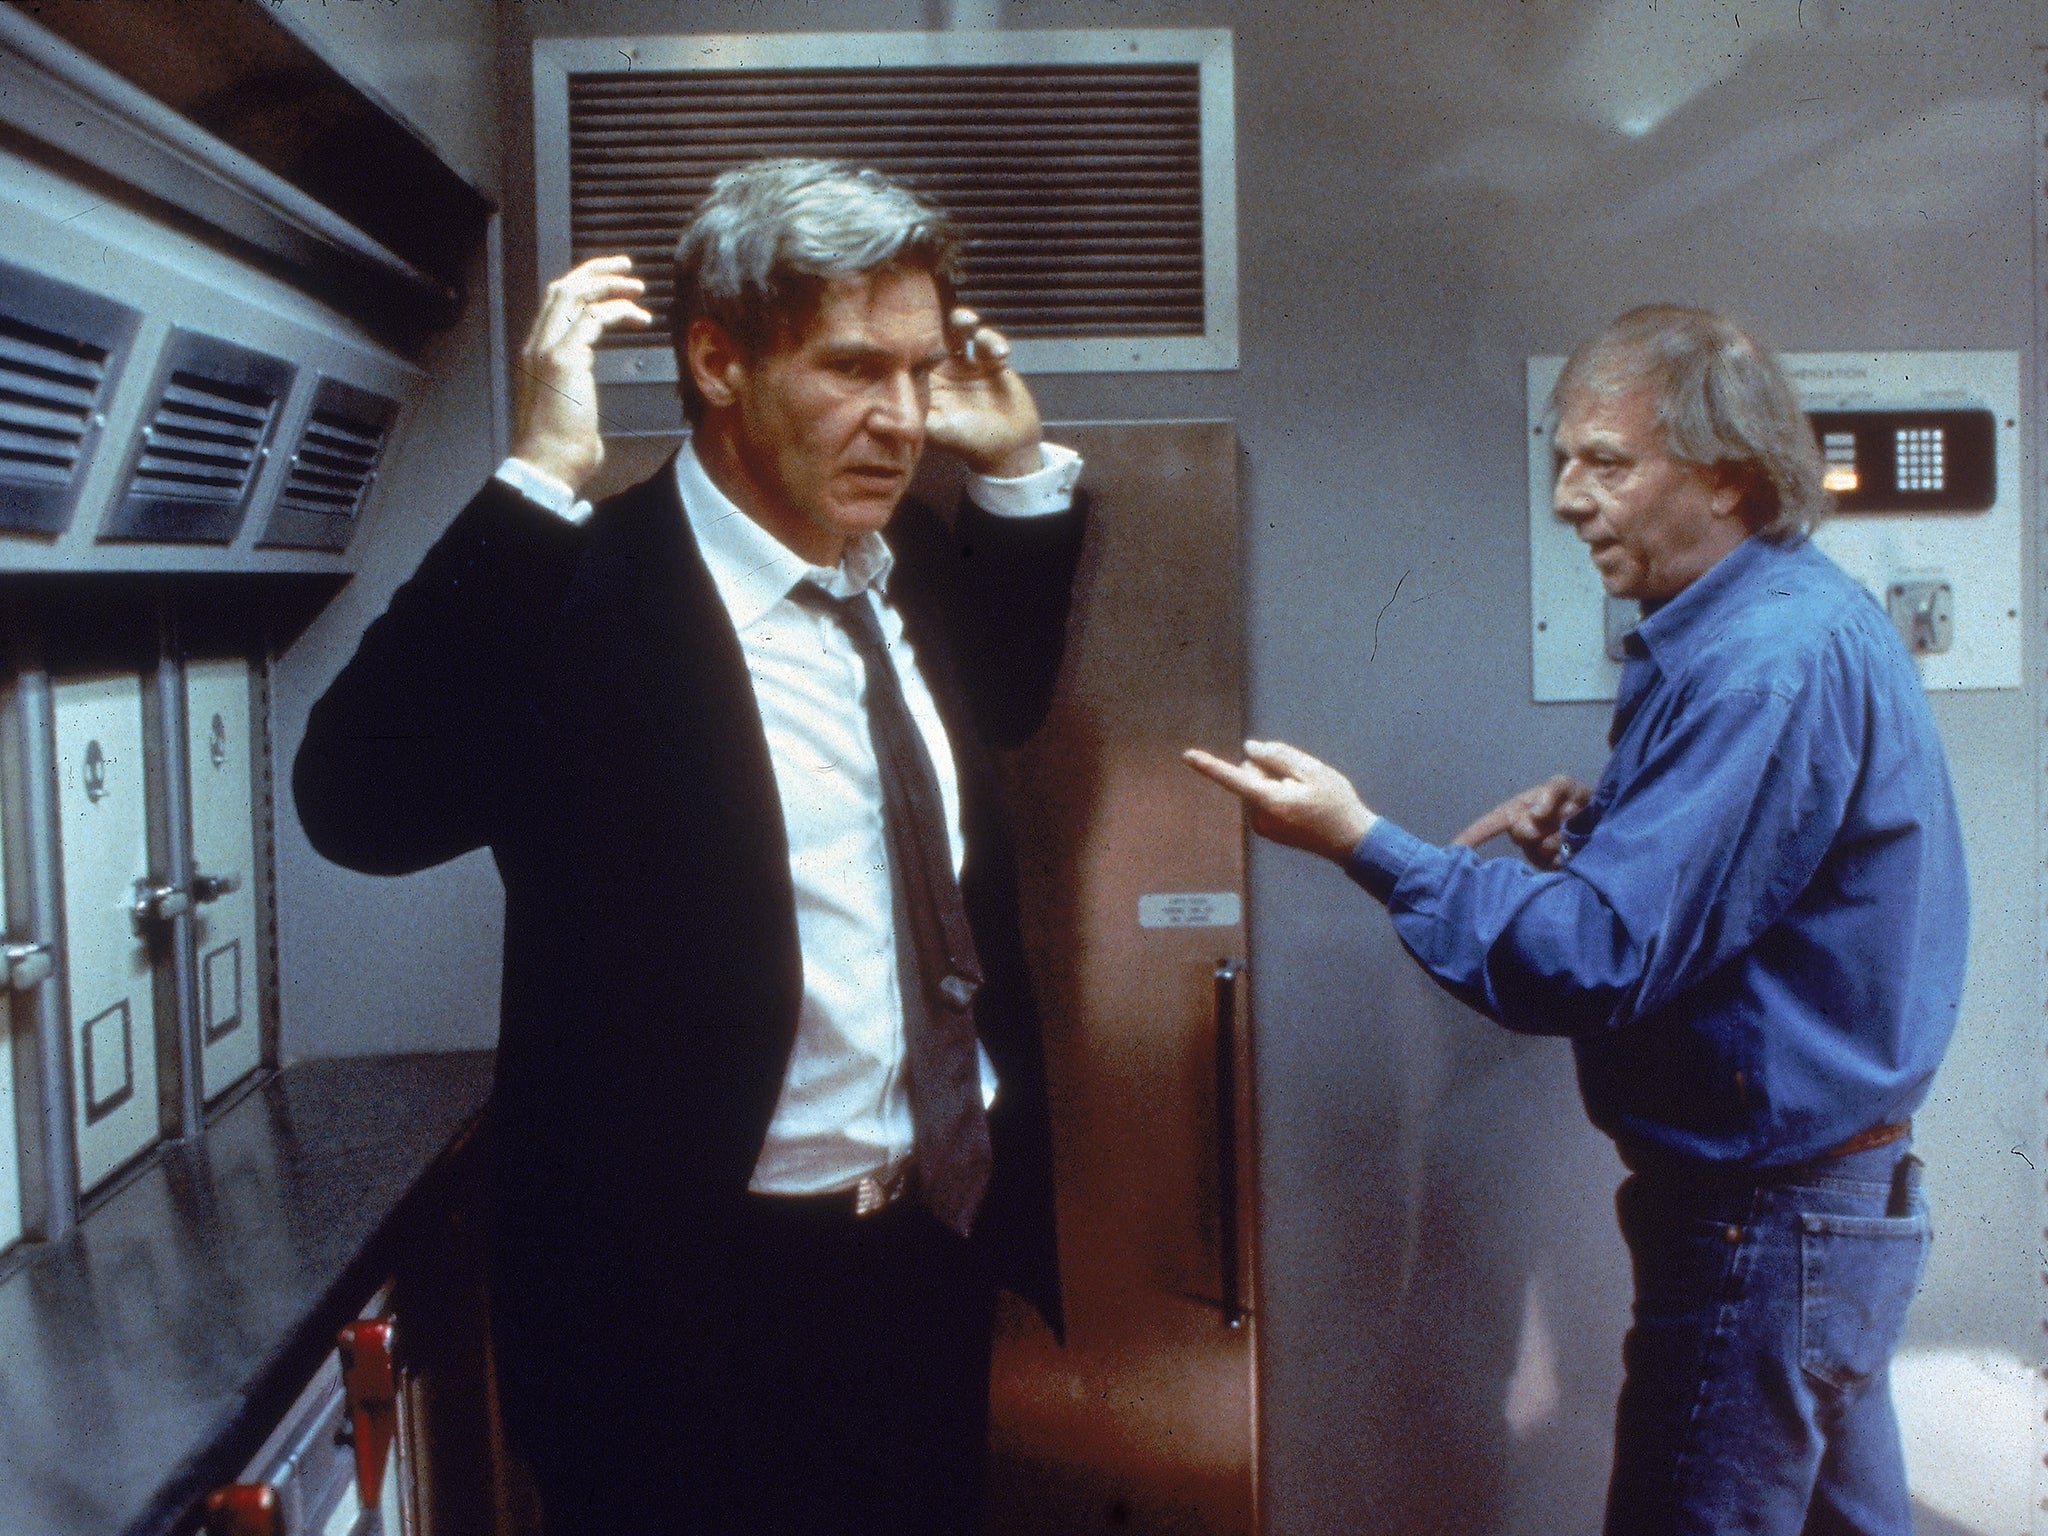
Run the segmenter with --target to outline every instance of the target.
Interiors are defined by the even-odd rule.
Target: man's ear
[[[691,321],[686,336],[685,351],[694,384],[709,406],[721,409],[732,406],[743,382],[747,367],[745,354],[723,326],[708,318],[700,316]]]
[[[1710,507],[1716,518],[1737,518],[1748,524],[1752,509],[1765,498],[1768,482],[1754,465],[1724,463],[1713,468]]]

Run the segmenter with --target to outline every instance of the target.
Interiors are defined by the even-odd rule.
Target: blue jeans
[[[1664,1174],[1633,1174],[1619,1187],[1616,1206],[1635,1272],[1634,1322],[1626,1338],[1606,1536],[1676,1536],[1680,1533],[1768,1533],[1772,1536],[1911,1536],[1912,1520],[1888,1371],[1930,1245],[1927,1211],[1905,1141],[1841,1157],[1780,1184],[1736,1185]]]

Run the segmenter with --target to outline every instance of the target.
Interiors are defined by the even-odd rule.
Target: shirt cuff
[[[1042,468],[1019,477],[969,476],[965,493],[982,509],[994,515],[1010,517],[1046,516],[1068,510],[1084,463],[1076,451],[1054,443],[1041,442]]]
[[[1432,850],[1432,846],[1382,816],[1375,822],[1344,861],[1345,872],[1365,890],[1383,903],[1388,902],[1401,876],[1422,856]]]
[[[593,509],[589,501],[578,497],[572,488],[552,475],[516,457],[507,457],[495,471],[494,477],[531,502],[571,523],[580,524],[590,516]]]

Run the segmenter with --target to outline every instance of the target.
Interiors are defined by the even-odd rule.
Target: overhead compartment
[[[0,197],[11,211],[0,232],[0,573],[178,572],[348,575],[355,541],[375,513],[376,472],[401,433],[424,374],[362,326],[296,287],[0,146]]]
[[[262,7],[220,6],[206,11],[225,32],[211,37],[198,9],[114,0],[108,5],[32,13],[0,6],[0,327],[0,574],[184,573],[347,577],[362,528],[374,518],[378,469],[397,446],[424,375],[408,358],[434,327],[462,312],[459,288],[491,210],[412,130],[336,75]],[[202,43],[257,84],[318,76],[343,113],[316,155],[285,154],[241,115],[226,113],[163,60]],[[322,172],[344,140],[380,166],[339,177]],[[295,613],[320,600],[317,583],[292,588]]]

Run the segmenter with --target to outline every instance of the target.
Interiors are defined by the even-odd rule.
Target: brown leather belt
[[[1894,1123],[1878,1123],[1866,1128],[1816,1156],[1811,1162],[1824,1162],[1887,1145],[1902,1139],[1911,1133],[1912,1123],[1910,1119]]]

